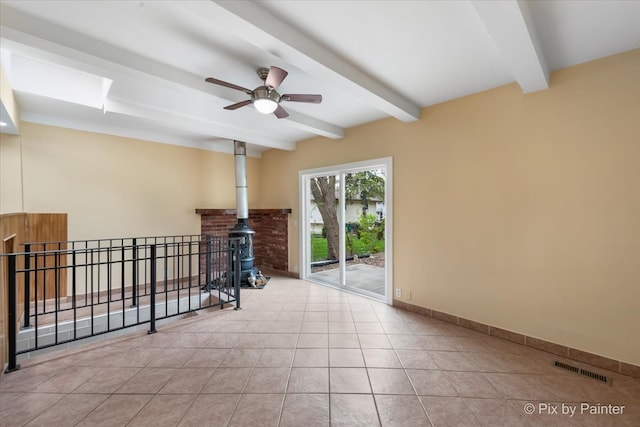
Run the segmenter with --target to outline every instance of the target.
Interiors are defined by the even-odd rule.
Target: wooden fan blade
[[[250,104],[252,103],[252,100],[246,100],[224,107],[224,109],[229,110],[234,110]]]
[[[280,68],[274,66],[270,66],[269,72],[265,81],[265,86],[274,88],[275,89],[281,84],[288,74],[288,72]]]
[[[277,109],[274,112],[274,113],[278,119],[281,119],[289,116],[289,115],[286,110],[279,105],[278,105]]]
[[[242,91],[250,95],[252,94],[252,91],[246,88],[227,82],[210,77],[209,77],[205,79],[206,82],[238,90]]]
[[[310,94],[283,94],[281,98],[286,101],[300,102],[311,103],[322,103],[322,95]]]

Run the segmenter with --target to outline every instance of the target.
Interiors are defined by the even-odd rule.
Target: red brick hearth
[[[288,268],[288,216],[292,209],[249,209],[249,227],[255,231],[254,244],[254,252],[255,260],[254,264],[257,268],[277,270],[287,272]],[[196,209],[196,214],[201,215],[201,235],[226,236],[237,221],[235,209]]]

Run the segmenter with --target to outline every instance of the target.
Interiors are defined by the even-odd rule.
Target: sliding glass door
[[[391,158],[374,160],[300,172],[301,206],[301,252],[302,278],[359,293],[386,302],[391,302],[391,200]]]

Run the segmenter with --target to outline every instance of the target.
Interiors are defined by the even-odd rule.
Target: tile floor
[[[552,367],[552,355],[304,281],[274,277],[264,290],[243,290],[243,309],[204,312],[161,327],[155,335],[138,333],[20,362],[23,368],[0,378],[0,425],[5,426],[278,426],[497,426],[501,425],[566,426],[640,426],[640,380],[595,369],[614,378],[611,386]],[[619,415],[589,414],[590,410],[616,409],[607,405],[623,406]],[[561,414],[575,409],[573,416]]]

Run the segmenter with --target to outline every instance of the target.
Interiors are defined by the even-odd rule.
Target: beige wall
[[[196,208],[235,208],[235,192],[233,155],[217,153],[188,148],[22,122],[21,126],[24,212],[65,212],[69,214],[69,239],[81,239],[182,234],[199,234],[200,217],[194,213]],[[259,174],[259,159],[248,159],[249,184],[256,188]],[[250,204],[257,205],[256,192],[250,191]],[[5,185],[4,178],[1,190],[4,195]],[[7,145],[3,134],[3,148]]]
[[[7,134],[0,134],[0,214],[23,211],[22,190],[22,179],[21,166],[22,162],[21,153],[21,140],[20,136]]]
[[[390,118],[349,130],[342,141],[317,138],[299,143],[296,152],[268,151],[262,160],[261,201],[263,207],[292,207],[289,266],[299,269],[298,170],[388,156],[394,157],[394,286],[411,291],[412,303],[630,363],[640,366],[640,340],[634,339],[640,326],[640,112],[640,49],[552,73],[550,90],[523,95],[516,83],[424,109],[421,121],[405,124]]]

